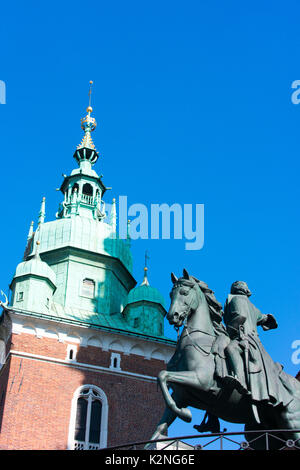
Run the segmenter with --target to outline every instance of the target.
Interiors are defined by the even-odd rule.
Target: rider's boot
[[[224,383],[228,388],[235,389],[240,393],[244,395],[250,393],[247,388],[245,381],[244,362],[241,356],[242,352],[239,347],[235,348],[228,346],[226,350],[226,354],[229,365],[229,375],[224,377]]]
[[[203,420],[200,425],[194,425],[194,427],[199,433],[206,432],[219,433],[220,431],[220,423],[218,417],[207,412],[206,413]],[[206,418],[208,418],[207,420],[206,422]]]

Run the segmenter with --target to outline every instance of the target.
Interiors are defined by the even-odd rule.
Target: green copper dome
[[[141,285],[134,288],[129,292],[128,296],[127,305],[131,303],[137,302],[144,301],[152,302],[160,304],[164,307],[164,299],[159,290],[155,288],[150,286],[148,281],[147,274],[147,267],[144,270],[144,279]]]
[[[14,277],[14,279],[19,277],[30,276],[28,275],[35,276],[45,278],[49,280],[56,287],[56,276],[53,270],[49,266],[48,264],[44,262],[40,259],[39,255],[35,255],[35,256],[28,260],[22,262],[18,264]]]
[[[99,223],[98,221],[84,217],[77,216],[73,218],[64,218],[44,223],[40,227],[40,251],[42,256],[47,252],[67,247],[71,247],[92,252],[96,254],[101,254],[119,259],[130,273],[132,272],[132,258],[130,246],[127,240],[113,238],[112,233],[112,226],[104,222]]]
[[[147,301],[162,304],[160,305],[164,306],[164,299],[161,294],[156,288],[149,286],[145,285],[141,285],[141,286],[136,287],[129,292],[128,297],[128,304],[141,301]]]
[[[144,269],[144,279],[141,285],[130,290],[127,299],[127,304],[124,310],[124,314],[127,321],[131,326],[145,333],[157,336],[163,336],[163,319],[166,312],[164,306],[164,299],[158,289],[150,286],[147,276],[147,266]]]

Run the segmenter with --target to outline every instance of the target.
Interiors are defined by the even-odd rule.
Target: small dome
[[[164,299],[159,290],[146,284],[136,287],[129,292],[128,297],[127,304],[128,304],[140,301],[147,301],[156,303],[161,304],[164,308]]]
[[[14,277],[14,279],[23,276],[32,275],[45,278],[50,280],[53,285],[56,286],[56,276],[54,272],[47,263],[42,261],[39,256],[34,255],[31,259],[22,262],[18,264]]]

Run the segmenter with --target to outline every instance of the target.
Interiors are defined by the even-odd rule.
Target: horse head
[[[177,328],[181,327],[185,321],[198,307],[201,300],[201,292],[195,279],[189,275],[185,268],[183,271],[183,277],[178,279],[172,272],[171,275],[171,279],[174,284],[170,293],[171,303],[167,318],[170,324]]]

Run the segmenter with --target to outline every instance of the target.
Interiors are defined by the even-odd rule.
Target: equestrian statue
[[[167,318],[170,324],[178,330],[183,326],[174,354],[167,365],[167,369],[160,372],[158,376],[158,382],[166,404],[166,408],[151,439],[160,439],[166,437],[168,428],[177,417],[187,422],[191,422],[192,416],[188,406],[207,411],[201,426],[193,426],[200,432],[208,431],[220,432],[219,418],[232,423],[241,423],[245,425],[245,436],[247,431],[272,430],[300,430],[300,382],[285,372],[280,364],[273,361],[264,348],[258,336],[257,327],[261,326],[265,332],[278,327],[274,315],[261,313],[249,299],[251,293],[246,283],[241,281],[234,282],[224,308],[217,300],[212,290],[203,282],[190,275],[183,269],[183,276],[178,279],[172,272],[171,277],[173,285],[170,295],[171,303]],[[277,435],[282,439],[300,440],[300,432],[281,432]]]

